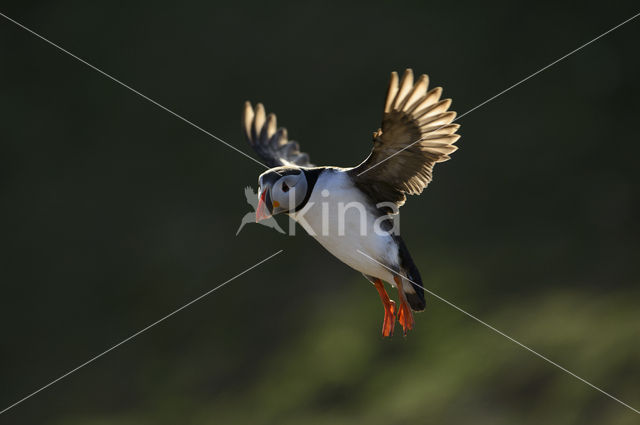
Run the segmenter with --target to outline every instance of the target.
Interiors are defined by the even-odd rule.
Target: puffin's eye
[[[285,183],[287,182],[283,182],[282,187],[282,191],[286,193],[287,192],[289,191],[289,186]]]

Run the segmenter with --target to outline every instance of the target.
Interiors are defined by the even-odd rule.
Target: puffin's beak
[[[267,196],[268,192],[268,188],[265,188],[259,195],[259,201],[258,206],[256,210],[256,222],[266,219],[270,218],[272,215],[267,205],[270,201]]]

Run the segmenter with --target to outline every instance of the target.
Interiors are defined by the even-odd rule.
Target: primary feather
[[[429,79],[427,75],[423,75],[414,83],[413,71],[407,68],[400,82],[396,72],[392,73],[386,99],[381,128],[374,133],[374,144],[371,154],[364,162],[350,171],[351,176],[358,187],[366,193],[376,202],[394,202],[400,206],[404,204],[407,195],[420,194],[432,179],[433,168],[436,163],[448,160],[457,147],[453,145],[460,137],[456,132],[460,125],[450,123],[455,119],[456,113],[448,110],[451,103],[450,99],[440,100],[442,90],[439,86],[427,92]]]
[[[288,134],[285,127],[277,128],[277,120],[276,115],[272,113],[267,116],[264,107],[261,103],[256,104],[255,112],[250,102],[245,102],[242,118],[242,127],[245,136],[258,155],[266,162],[269,167],[276,167],[280,166],[293,165],[309,167],[313,166],[309,161],[309,157],[306,153],[300,152],[298,142],[288,140]]]

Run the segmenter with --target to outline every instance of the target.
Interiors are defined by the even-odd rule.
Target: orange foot
[[[404,335],[406,336],[408,330],[412,330],[414,325],[414,320],[412,312],[410,307],[406,301],[400,303],[400,308],[398,314],[398,319],[403,329]]]
[[[389,304],[385,304],[385,314],[383,323],[382,332],[383,337],[388,337],[392,336],[394,331],[396,318],[395,313],[396,309],[394,300],[389,300]]]
[[[378,292],[385,310],[385,315],[382,329],[382,333],[383,337],[389,337],[393,335],[395,325],[396,315],[396,311],[395,302],[390,299],[384,287],[383,282],[379,279],[372,280]]]
[[[398,291],[400,306],[398,314],[398,320],[403,327],[404,335],[406,336],[408,330],[412,330],[414,325],[414,320],[411,308],[408,303],[405,296],[403,288],[403,283],[402,278],[398,276],[394,276],[394,280],[396,284]]]

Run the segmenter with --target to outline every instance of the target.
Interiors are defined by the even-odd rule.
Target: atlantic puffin
[[[383,337],[393,336],[396,318],[401,325],[405,336],[414,326],[413,311],[424,311],[426,303],[421,276],[395,224],[399,207],[405,203],[406,195],[419,195],[432,179],[434,164],[448,160],[457,148],[454,144],[460,136],[456,133],[460,125],[452,123],[457,113],[448,110],[452,99],[441,99],[442,88],[438,87],[428,90],[429,78],[423,74],[414,82],[413,70],[407,69],[400,80],[396,72],[392,72],[385,100],[381,127],[373,133],[373,148],[368,157],[356,167],[314,166],[306,153],[300,151],[298,143],[289,139],[286,128],[278,128],[275,114],[266,114],[263,104],[258,103],[254,109],[249,101],[245,103],[242,116],[242,127],[245,138],[270,169],[259,176],[256,222],[284,212],[298,223],[327,250],[344,263],[363,274],[376,287],[385,311],[382,329]],[[398,306],[388,297],[383,281],[398,289]]]

